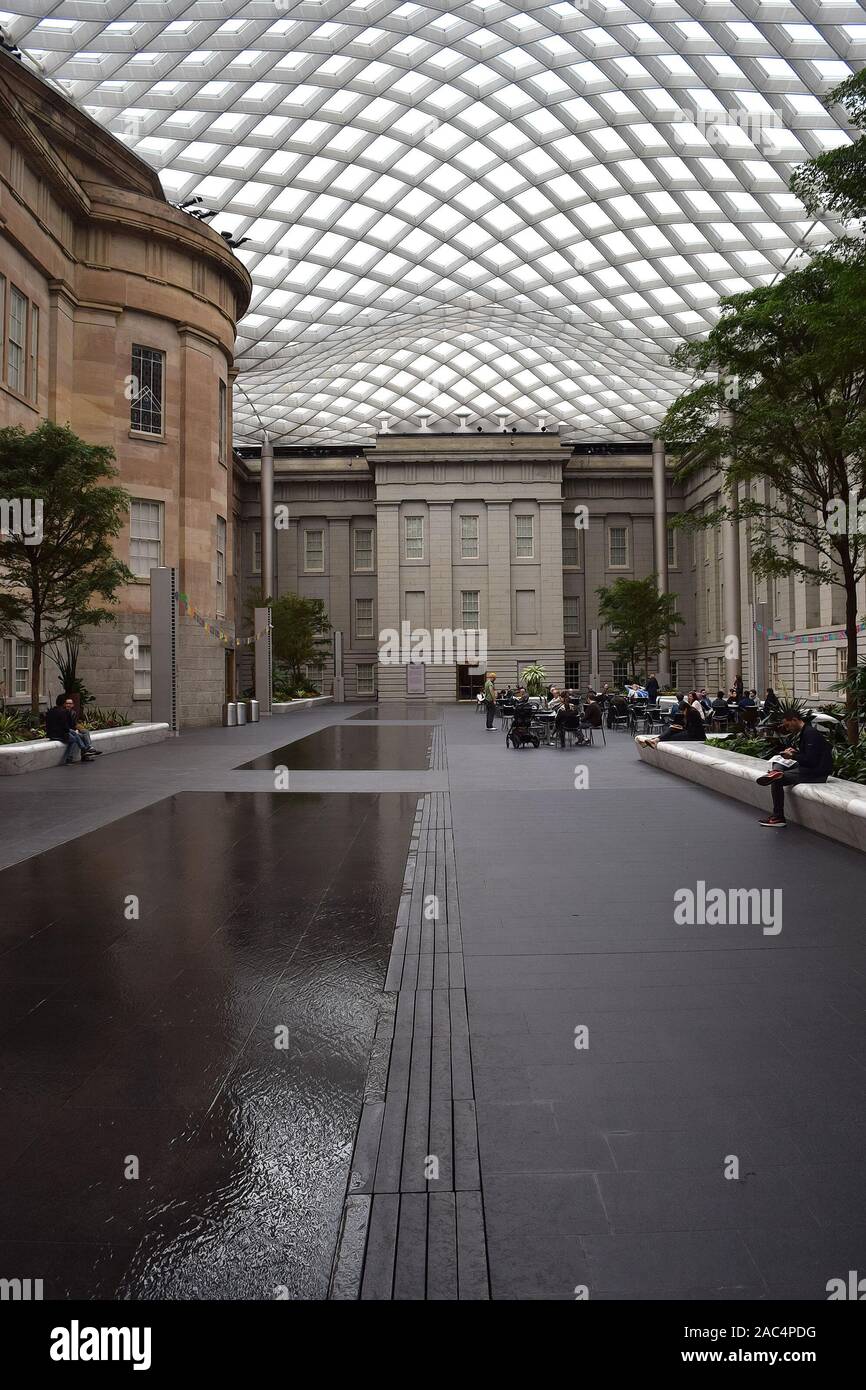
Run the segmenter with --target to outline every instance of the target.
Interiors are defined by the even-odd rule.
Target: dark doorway
[[[485,675],[484,671],[464,665],[457,665],[457,700],[473,700],[483,690]]]

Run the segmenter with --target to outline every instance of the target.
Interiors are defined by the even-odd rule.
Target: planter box
[[[770,788],[756,786],[757,778],[766,773],[767,763],[761,759],[699,743],[665,743],[653,746],[644,735],[634,739],[641,759],[651,765],[747,803],[766,813],[772,808]],[[866,851],[866,786],[832,777],[824,784],[805,784],[785,789],[785,813],[788,820],[861,851]]]
[[[65,745],[46,739],[0,745],[0,776],[21,774],[60,765],[65,757]],[[132,748],[169,738],[169,727],[167,723],[142,723],[111,730],[98,731],[91,734],[92,745],[106,754],[125,751]]]
[[[299,710],[309,709],[314,707],[333,703],[333,696],[298,699],[286,702],[272,703],[272,714],[284,714]]]

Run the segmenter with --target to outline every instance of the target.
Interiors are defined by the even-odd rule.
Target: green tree
[[[773,284],[723,299],[720,319],[705,339],[682,345],[671,358],[675,367],[694,371],[697,381],[670,407],[660,432],[670,452],[680,459],[675,473],[682,482],[705,468],[720,469],[721,505],[701,518],[681,515],[676,524],[715,528],[725,518],[750,521],[750,566],[757,579],[795,574],[813,582],[836,582],[844,587],[849,670],[857,665],[857,584],[866,574],[866,534],[861,505],[866,475],[866,248],[851,242],[833,253],[817,254],[811,263]],[[857,738],[857,701],[848,693],[849,739]],[[755,496],[753,484],[767,483],[767,496]],[[720,408],[730,405],[736,408],[720,417]]]
[[[830,212],[844,222],[863,220],[866,216],[866,134],[853,142],[824,152],[795,170],[790,183],[791,189],[801,200],[810,214],[816,216],[822,212]],[[844,106],[850,124],[857,130],[866,131],[866,68],[834,88],[824,99],[824,105],[829,108],[837,104]]]
[[[288,593],[275,600],[271,607],[273,631],[272,636],[274,660],[289,666],[293,685],[302,681],[302,666],[320,664],[330,647],[331,626],[322,600],[303,597],[295,593]]]
[[[643,657],[645,668],[644,674],[648,675],[651,658],[655,658],[667,636],[685,621],[676,609],[676,598],[674,594],[658,592],[656,575],[640,580],[620,578],[611,586],[597,589],[599,600],[599,618],[609,629],[609,648],[627,661],[631,674],[635,676],[638,654]]]
[[[45,420],[30,434],[18,425],[0,430],[0,487],[8,514],[16,502],[34,519],[37,507],[41,516],[40,532],[12,531],[0,546],[0,559],[4,568],[0,598],[0,632],[24,635],[32,642],[31,713],[37,719],[44,648],[77,635],[83,628],[111,622],[117,589],[134,578],[128,568],[114,556],[112,541],[121,531],[129,506],[128,496],[122,488],[107,485],[117,474],[111,449],[86,443],[70,429]]]

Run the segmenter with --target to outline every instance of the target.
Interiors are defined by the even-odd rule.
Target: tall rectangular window
[[[320,573],[324,571],[324,530],[316,528],[304,531],[304,571],[308,573]]]
[[[565,523],[562,528],[562,542],[563,566],[569,568],[579,568],[580,564],[579,530],[572,523]]]
[[[25,389],[27,338],[27,298],[13,286],[10,289],[9,316],[7,342],[7,382],[12,389],[23,394]]]
[[[534,558],[534,546],[533,515],[529,515],[516,515],[515,520],[515,532],[516,546],[515,553],[517,558]]]
[[[678,690],[679,680],[678,661],[674,660],[670,660],[670,679],[671,687],[674,691]]]
[[[219,462],[223,465],[227,465],[227,410],[228,396],[226,383],[220,379],[218,386],[218,427],[219,433],[218,454]]]
[[[219,617],[225,616],[226,610],[226,549],[227,527],[226,521],[222,517],[216,516],[216,613]]]
[[[129,567],[136,578],[149,579],[151,569],[162,565],[162,503],[133,498],[130,502],[130,556]]]
[[[36,403],[38,392],[38,358],[39,336],[39,311],[36,305],[32,303],[30,319],[29,366],[28,394],[31,401]]]
[[[836,681],[841,682],[847,680],[848,666],[848,655],[847,646],[841,646],[836,648]]]
[[[460,519],[461,532],[460,537],[462,559],[477,559],[479,555],[479,517],[475,515],[462,515]]]
[[[375,692],[375,668],[373,663],[359,663],[356,668],[356,693],[360,695],[373,695]]]
[[[615,658],[613,661],[613,671],[612,678],[615,686],[622,686],[626,683],[629,673],[627,660],[623,658]]]
[[[718,689],[724,690],[726,675],[726,662],[724,657],[719,657],[717,664]]]
[[[134,431],[151,435],[163,435],[163,400],[164,352],[139,345],[133,345],[131,363],[131,380],[130,384],[131,402],[130,428]]]
[[[373,532],[372,528],[357,528],[354,532],[353,540],[354,550],[353,568],[356,572],[372,572],[374,568],[374,559]]]
[[[19,640],[15,640],[15,680],[14,684],[15,696],[30,694],[31,676],[32,650],[31,643]]]
[[[777,651],[769,655],[769,681],[770,687],[775,691],[779,683],[779,657]]]
[[[565,685],[567,689],[579,689],[581,685],[581,663],[578,661],[565,661]]]
[[[420,516],[409,516],[405,518],[404,541],[404,559],[409,560],[424,560],[424,519]]]
[[[262,566],[262,536],[259,530],[252,531],[252,572],[255,574],[261,574]]]
[[[608,568],[626,568],[628,564],[628,533],[626,527],[610,527],[608,533]]]
[[[666,533],[667,539],[667,560],[669,568],[673,569],[677,568],[677,541],[676,532],[669,527]]]
[[[808,652],[809,684],[809,691],[810,695],[818,694],[820,690],[819,663],[819,654],[817,649],[813,649]]]
[[[563,600],[564,635],[577,635],[580,631],[579,597],[565,596]]]
[[[374,636],[373,625],[374,618],[373,611],[373,598],[357,598],[355,602],[355,633],[357,638],[369,638]]]
[[[136,699],[151,698],[151,646],[139,646],[137,656],[134,657],[133,668],[134,683],[133,694]]]
[[[473,631],[478,630],[480,622],[480,591],[461,591],[461,605],[462,627],[465,631]]]

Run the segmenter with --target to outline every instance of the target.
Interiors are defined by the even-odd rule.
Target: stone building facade
[[[524,664],[540,660],[551,682],[585,687],[590,680],[621,683],[627,674],[598,618],[598,589],[621,577],[642,578],[661,571],[654,533],[655,514],[708,513],[719,505],[719,479],[712,473],[692,479],[685,491],[666,472],[664,501],[654,487],[651,444],[578,446],[563,444],[555,433],[505,434],[488,429],[480,432],[380,434],[370,447],[275,449],[275,501],[288,517],[276,540],[276,594],[292,591],[324,600],[332,626],[342,634],[346,700],[424,698],[447,702],[472,696],[479,686],[481,667],[462,669],[458,662],[430,663],[422,673],[376,659],[380,633],[393,629],[461,630],[477,625],[487,636],[486,666],[496,670],[500,685],[517,682]],[[666,528],[668,587],[684,620],[672,638],[669,655],[672,687],[728,688],[733,651],[746,684],[828,701],[844,667],[845,643],[838,635],[811,646],[791,639],[837,629],[844,619],[844,594],[838,586],[812,585],[795,578],[773,583],[755,581],[749,565],[749,531],[745,523],[738,532],[716,527],[704,532]],[[261,518],[256,450],[236,453],[237,565],[242,595],[261,587]],[[310,675],[327,694],[332,689],[333,661]],[[766,628],[785,634],[785,640],[767,637]],[[248,658],[244,679],[253,682]]]
[[[44,418],[68,425],[88,442],[110,446],[132,505],[117,550],[138,577],[119,594],[115,621],[85,642],[79,674],[100,705],[117,708],[136,720],[149,718],[150,566],[175,566],[179,587],[199,609],[234,631],[231,416],[235,324],[250,300],[250,276],[219,235],[167,202],[155,172],[15,60],[0,55],[0,279],[2,338],[0,426],[19,425],[30,431]],[[195,623],[179,620],[180,720],[186,726],[216,722],[233,674],[226,651]],[[7,704],[29,701],[28,643],[9,636],[0,640],[0,674]],[[137,636],[139,657],[126,660],[124,638]],[[46,698],[56,690],[56,674],[49,664],[44,676]]]

